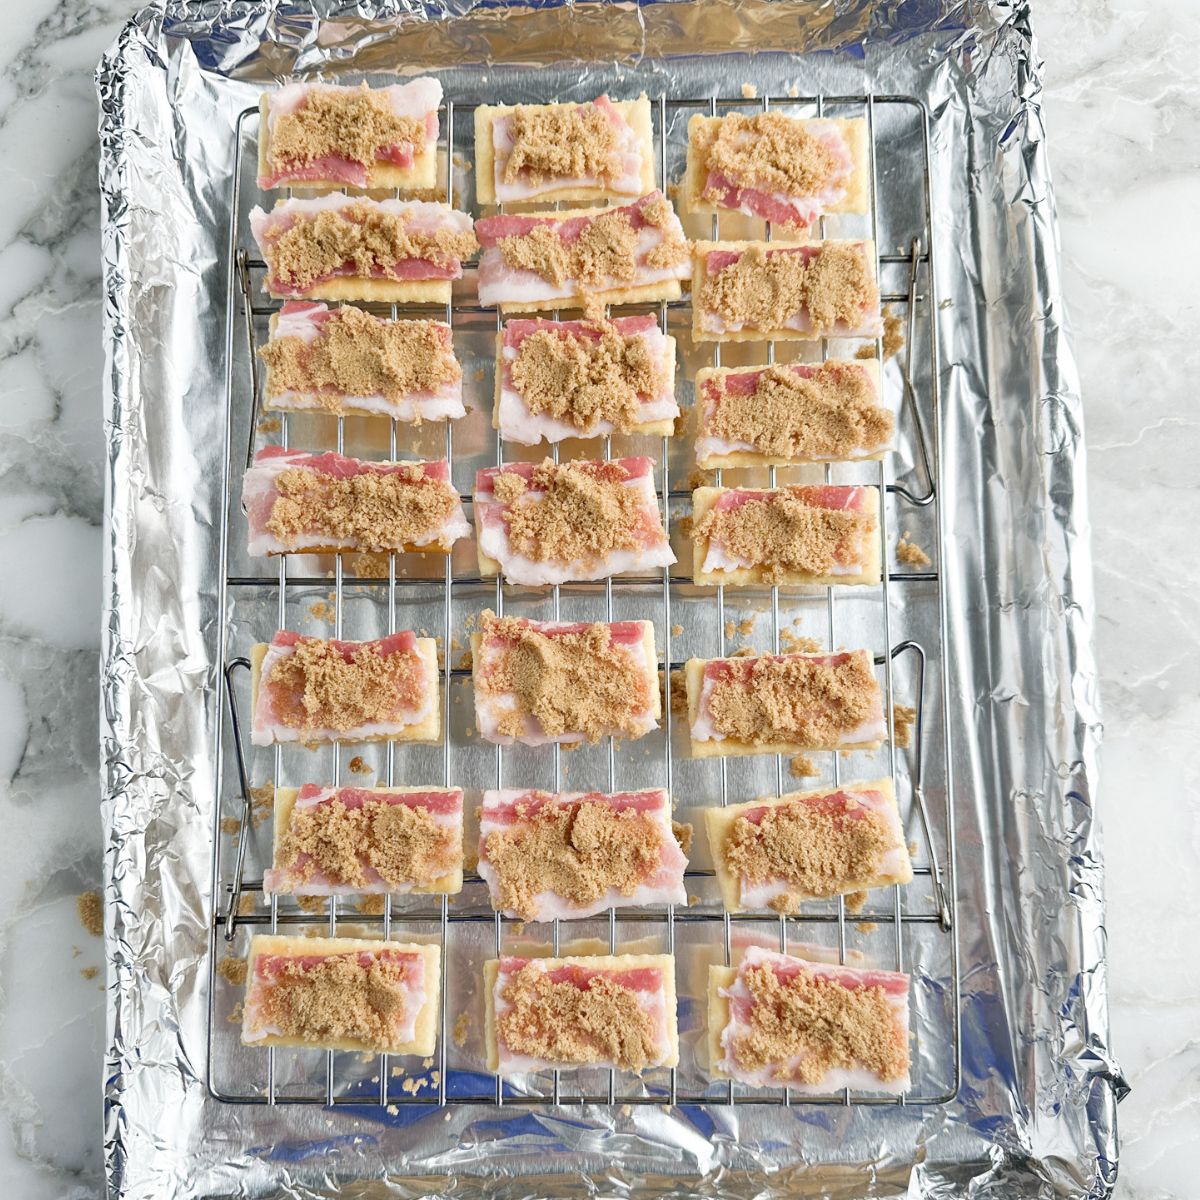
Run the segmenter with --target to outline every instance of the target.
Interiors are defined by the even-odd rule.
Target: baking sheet
[[[113,1192],[127,1196],[436,1194],[825,1195],[1062,1195],[1103,1194],[1116,1172],[1115,1103],[1124,1086],[1108,1052],[1101,870],[1092,824],[1098,718],[1090,643],[1092,619],[1079,395],[1063,332],[1052,197],[1040,132],[1037,61],[1025,10],[1004,5],[740,3],[510,7],[331,3],[173,4],[140,13],[100,65],[110,459],[102,731],[106,750],[111,1052],[106,1071],[106,1150]],[[762,93],[890,93],[921,98],[931,110],[937,284],[944,456],[941,467],[959,858],[958,902],[963,1024],[962,1090],[948,1107],[739,1109],[332,1111],[223,1105],[206,1091],[211,849],[219,709],[219,632],[227,618],[234,642],[262,612],[220,611],[225,449],[226,229],[238,114],[281,75],[319,71],[358,74],[396,69],[434,68],[461,101],[631,92],[735,96],[750,78]]]

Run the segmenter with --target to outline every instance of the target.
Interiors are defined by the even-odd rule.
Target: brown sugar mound
[[[518,106],[509,117],[513,144],[504,171],[504,182],[515,183],[522,177],[533,186],[540,186],[546,179],[615,181],[623,174],[623,166],[616,124],[596,105]]]
[[[542,328],[522,340],[511,368],[513,385],[532,414],[545,414],[585,432],[605,420],[621,432],[627,432],[638,423],[638,411],[645,400],[660,393],[664,383],[662,368],[650,352],[646,338],[639,335],[625,336],[609,322],[592,323],[600,338],[564,336]]]
[[[629,652],[613,644],[607,624],[594,623],[581,632],[550,637],[511,618],[497,618],[487,610],[483,615],[484,638],[499,636],[511,642],[502,659],[480,676],[477,685],[485,695],[515,695],[517,707],[501,721],[500,733],[516,737],[524,731],[524,716],[532,716],[549,738],[579,732],[592,744],[608,734],[641,735],[641,718],[651,703],[651,690],[658,683]]]
[[[649,519],[642,493],[624,483],[629,474],[618,464],[610,463],[597,470],[580,463],[555,464],[547,458],[533,472],[532,487],[544,494],[524,503],[512,503],[497,492],[497,498],[512,505],[503,512],[511,551],[535,562],[586,563],[602,560],[617,550],[637,550],[644,545]],[[497,477],[497,483],[507,477],[504,473]]]
[[[778,898],[786,904],[780,911],[795,912],[802,897],[831,897],[845,890],[847,884],[878,876],[885,856],[893,846],[886,820],[875,811],[851,814],[822,812],[819,808],[799,801],[769,808],[757,824],[741,815],[730,825],[723,850],[729,870],[736,876],[756,884],[780,879],[797,890]]]
[[[379,395],[394,403],[416,393],[431,392],[461,379],[461,369],[435,322],[410,320],[384,321],[348,304],[333,311],[311,343],[293,335],[273,339],[258,351],[268,368],[268,399],[292,392],[313,395],[332,411],[336,411],[344,397],[367,397]]]
[[[342,732],[370,723],[385,723],[397,720],[419,707],[425,683],[425,664],[415,650],[384,655],[373,645],[358,646],[348,662],[334,644],[307,638],[296,643],[291,654],[276,662],[267,677],[267,686],[285,701],[276,705],[278,718],[287,726],[300,729],[326,728]]]
[[[894,432],[895,420],[891,412],[879,404],[871,380],[864,370],[836,360],[813,367],[811,375],[802,376],[784,366],[770,366],[760,374],[750,395],[730,394],[717,381],[716,405],[710,405],[703,421],[704,435],[751,446],[759,454],[782,458],[839,459],[853,452],[872,452],[887,446]]]
[[[748,1072],[778,1066],[777,1081],[818,1085],[831,1069],[861,1067],[876,1073],[884,1081],[901,1078],[909,1068],[909,1052],[882,987],[847,988],[805,969],[785,984],[768,965],[749,967],[743,976],[752,998],[749,1029],[734,1036],[733,1057]],[[792,1059],[800,1059],[795,1068],[782,1073]]]
[[[497,1017],[499,1037],[510,1052],[565,1064],[610,1062],[622,1069],[639,1071],[659,1058],[651,1016],[640,1006],[638,993],[604,976],[592,976],[582,988],[569,981],[552,981],[536,965],[526,965],[505,986],[501,995],[510,1007]]]
[[[709,713],[717,730],[751,746],[785,742],[816,748],[838,741],[876,714],[879,701],[879,687],[866,657],[858,653],[837,664],[799,656],[761,657],[752,661],[747,678],[741,674],[716,681],[709,698]]]
[[[807,503],[798,490],[783,489],[761,499],[755,498],[729,509],[711,508],[694,528],[694,537],[721,546],[728,555],[761,568],[768,579],[781,580],[792,574],[825,575],[837,567],[851,567],[862,561],[866,537],[877,527],[874,517],[865,511],[828,509]]]
[[[706,126],[696,144],[704,156],[706,173],[714,172],[740,187],[800,197],[812,197],[840,179],[839,161],[825,141],[813,134],[803,121],[770,111],[754,115],[731,113],[715,126]],[[725,190],[723,186],[709,187],[707,181],[702,195],[709,200],[719,199]]]
[[[437,823],[428,809],[376,799],[349,809],[337,798],[319,805],[293,809],[288,826],[280,838],[277,866],[304,882],[320,875],[346,886],[363,887],[370,882],[366,869],[373,869],[387,885],[429,885],[452,868],[456,857],[456,831]]]
[[[225,955],[217,962],[217,973],[228,983],[233,986],[241,986],[245,984],[247,976],[248,960],[243,957]]]
[[[408,145],[420,150],[425,144],[425,121],[420,118],[397,114],[386,95],[372,90],[365,84],[355,92],[318,89],[309,92],[301,106],[293,111],[272,114],[268,147],[268,162],[278,172],[307,166],[325,157],[340,157],[369,167],[391,146]]]
[[[371,277],[379,274],[389,278],[397,263],[412,260],[426,261],[442,268],[454,268],[478,249],[474,233],[446,227],[422,228],[412,226],[407,213],[390,212],[364,201],[339,209],[324,209],[312,214],[299,215],[294,224],[266,246],[264,252],[271,276],[300,291],[346,268],[354,276]]]
[[[301,538],[320,537],[322,545],[397,552],[408,546],[449,546],[444,538],[435,537],[454,513],[459,499],[449,483],[426,476],[423,463],[392,471],[371,471],[344,477],[298,467],[282,470],[275,479],[276,496],[265,528],[285,545],[296,544]]]
[[[283,1037],[297,1038],[316,1043],[345,1040],[395,1050],[404,1044],[396,1034],[405,1017],[407,964],[378,958],[363,966],[356,954],[329,956],[307,968],[298,961],[285,962],[262,993],[262,1020],[265,1025],[275,1027]]]
[[[922,547],[910,539],[906,533],[899,541],[896,548],[896,557],[901,563],[914,566],[925,566],[930,565],[932,560]]]
[[[753,245],[734,262],[706,277],[700,290],[699,308],[750,328],[768,330],[785,328],[789,318],[806,312],[812,333],[835,333],[840,323],[856,327],[864,313],[877,307],[880,295],[861,245],[834,242],[820,244],[811,258],[794,251],[768,253],[762,245]]]
[[[568,242],[560,237],[549,220],[539,224],[526,233],[500,238],[497,243],[505,263],[513,269],[529,271],[556,286],[572,281],[580,294],[633,281],[638,271],[638,235],[627,213],[618,208],[599,214],[587,222],[577,237]],[[686,257],[687,245],[670,226],[673,211],[664,197],[658,197],[642,206],[641,215],[648,225],[666,231],[666,237],[646,253],[646,265],[653,269],[667,269]]]
[[[581,907],[599,900],[610,888],[628,898],[659,863],[663,844],[662,827],[650,815],[631,809],[617,811],[602,802],[557,802],[543,796],[544,803],[533,812],[526,802],[517,806],[517,821],[505,829],[490,833],[485,840],[484,853],[495,869],[501,906],[527,921],[536,919],[538,895],[547,891]]]

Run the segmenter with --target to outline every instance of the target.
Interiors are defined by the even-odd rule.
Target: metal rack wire
[[[928,1035],[945,1039],[952,1053],[942,1085],[899,1098],[842,1092],[802,1103],[853,1105],[942,1105],[956,1096],[960,1074],[959,969],[954,896],[955,850],[946,673],[941,671],[939,738],[928,732],[927,647],[914,637],[893,643],[890,587],[921,584],[932,587],[939,655],[947,634],[940,560],[925,571],[890,571],[887,495],[897,503],[935,513],[939,547],[942,521],[938,499],[938,386],[928,122],[924,106],[908,97],[863,95],[834,97],[766,97],[758,101],[659,97],[653,107],[660,182],[668,184],[668,137],[682,115],[784,105],[824,115],[852,111],[866,116],[870,157],[871,230],[884,302],[905,307],[908,340],[901,368],[901,420],[911,432],[919,490],[888,479],[888,463],[877,464],[884,571],[879,589],[883,635],[874,659],[882,672],[888,724],[887,774],[898,778],[893,665],[902,655],[910,659],[915,715],[909,776],[912,812],[928,860],[914,872],[925,883],[929,903],[910,908],[897,885],[886,903],[848,914],[846,902],[774,920],[780,950],[787,951],[799,927],[833,927],[839,962],[849,957],[848,925],[865,922],[891,926],[894,967],[905,970],[914,930],[934,931],[943,940],[948,967],[946,1021]],[[280,910],[279,897],[271,896],[268,911],[242,912],[243,897],[262,894],[262,880],[245,875],[253,806],[237,695],[249,663],[223,625],[218,645],[225,693],[219,711],[210,939],[207,1085],[217,1099],[231,1103],[402,1106],[499,1105],[793,1104],[791,1090],[755,1091],[731,1083],[682,1088],[676,1067],[638,1079],[610,1071],[600,1088],[569,1089],[555,1070],[546,1087],[522,1086],[472,1070],[447,1070],[447,949],[454,926],[492,924],[495,955],[500,955],[513,922],[480,906],[451,909],[447,896],[433,897],[397,912],[389,895],[380,913],[353,913],[353,925],[373,927],[384,940],[403,930],[435,933],[443,948],[438,1050],[422,1088],[395,1088],[387,1054],[376,1057],[376,1075],[340,1089],[333,1051],[309,1072],[306,1087],[280,1089],[275,1049],[244,1051],[248,1067],[228,1083],[214,1064],[222,1040],[236,1043],[237,1029],[218,1016],[218,954],[243,931],[321,926],[330,937],[348,919],[333,896],[323,916]],[[245,336],[251,398],[246,461],[252,456],[261,401],[255,322],[278,307],[257,297],[255,285],[265,267],[240,241],[248,189],[241,182],[259,110],[253,107],[238,117],[230,212],[226,341],[226,436],[231,440],[234,427],[236,338]],[[289,591],[334,585],[334,638],[343,635],[343,598],[348,588],[361,589],[385,605],[387,632],[397,630],[398,598],[410,587],[430,588],[432,578],[402,576],[390,555],[386,578],[347,574],[341,556],[334,556],[333,576],[289,574],[288,556],[279,557],[277,576],[230,573],[230,519],[239,489],[240,448],[229,445],[220,537],[222,612],[232,596],[275,592],[277,627],[287,628]],[[880,253],[879,171],[876,141],[878,111],[903,109],[918,124],[923,186],[921,232],[904,251]],[[613,620],[615,588],[658,589],[665,644],[663,785],[673,794],[672,674],[684,666],[672,653],[674,599],[686,581],[666,568],[659,573],[552,588],[552,616],[559,618],[561,594],[571,588],[602,594],[606,620]],[[734,928],[767,921],[761,914],[730,914],[718,908],[660,906],[607,912],[608,952],[617,953],[623,927],[662,932],[667,952],[675,952],[677,930],[697,924],[716,935],[727,965],[734,955]],[[506,584],[459,571],[447,555],[442,580],[442,785],[452,787],[451,686],[470,674],[469,667],[452,664],[455,589],[494,587],[494,611],[504,613]],[[441,110],[447,200],[454,207],[456,123],[475,106],[447,102]],[[692,492],[671,485],[669,438],[662,438],[659,487],[667,527]],[[944,801],[935,813],[925,796],[927,741],[938,741]],[[913,382],[919,311],[925,315],[930,364],[924,404]],[[454,331],[456,319],[491,315],[476,303],[455,299],[436,312]],[[828,646],[838,645],[838,603],[833,589],[826,589],[823,608]],[[782,633],[779,588],[769,589],[771,651],[779,653]],[[721,657],[726,653],[726,589],[718,587],[713,598]],[[222,856],[222,823],[238,825],[232,865]],[[229,795],[223,769],[225,746],[233,747],[237,795]],[[387,744],[383,784],[397,784],[395,745]],[[607,743],[608,791],[618,791],[616,749]],[[719,803],[730,803],[728,761],[719,761]],[[655,305],[664,334],[674,309],[687,307],[687,300]],[[884,286],[884,269],[904,270],[904,285],[889,293]],[[506,753],[496,746],[493,787],[503,786]],[[563,788],[562,753],[553,747],[553,791]],[[444,455],[455,463],[454,422],[445,422]],[[342,753],[336,743],[331,754],[331,783],[339,785]],[[563,933],[557,920],[549,928],[549,947],[558,954]],[[776,792],[786,792],[783,756],[775,757]],[[387,457],[398,458],[399,430],[391,421]],[[283,747],[274,747],[274,781],[283,779]],[[711,881],[712,871],[689,867],[687,881]],[[346,421],[336,419],[336,450],[344,451]],[[281,414],[279,441],[288,446],[288,414]],[[843,779],[840,757],[833,754],[833,784]],[[504,445],[497,434],[495,463],[503,463]],[[722,345],[714,343],[712,362],[720,366]],[[611,437],[603,439],[603,456],[612,457]],[[711,237],[719,237],[719,218],[712,216]],[[874,350],[883,363],[882,337]]]

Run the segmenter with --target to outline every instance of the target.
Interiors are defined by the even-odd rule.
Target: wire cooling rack
[[[709,98],[658,97],[652,104],[659,177],[664,188],[681,175],[689,116],[776,108],[797,116],[865,117],[869,135],[871,216],[856,229],[851,218],[822,218],[820,235],[873,238],[884,304],[893,307],[906,333],[904,350],[885,370],[885,394],[896,401],[900,446],[888,462],[824,467],[824,481],[865,482],[881,489],[880,526],[884,564],[892,561],[891,529],[918,528],[935,555],[927,570],[887,569],[875,589],[696,589],[683,563],[657,573],[536,590],[480,578],[471,546],[445,558],[390,555],[384,575],[333,555],[251,560],[239,545],[241,473],[257,446],[268,442],[392,459],[446,457],[467,506],[476,468],[543,452],[504,445],[488,424],[497,313],[477,304],[471,265],[446,306],[404,306],[404,313],[446,320],[479,410],[458,423],[413,428],[377,419],[263,415],[257,357],[275,303],[267,300],[246,217],[251,203],[271,204],[254,185],[258,109],[238,116],[228,249],[226,474],[220,538],[224,702],[219,706],[208,985],[208,1088],[228,1103],[385,1106],[514,1105],[944,1104],[957,1094],[960,1076],[959,958],[955,928],[955,848],[940,546],[937,301],[934,292],[928,116],[922,103],[903,96]],[[877,755],[819,755],[821,783],[888,776],[895,780],[914,855],[914,883],[872,892],[863,910],[850,912],[845,898],[811,905],[795,917],[724,913],[702,853],[688,870],[689,905],[616,910],[593,920],[524,926],[491,911],[484,886],[470,869],[461,897],[386,897],[379,912],[324,898],[318,910],[262,893],[262,868],[270,863],[270,830],[252,796],[253,780],[276,786],[344,782],[346,772],[373,772],[376,783],[467,787],[534,786],[559,791],[666,786],[681,817],[689,808],[816,786],[818,779],[792,779],[783,756],[694,762],[686,757],[686,722],[675,709],[687,656],[725,656],[735,642],[778,653],[797,624],[829,645],[871,647],[883,685],[890,737]],[[751,942],[849,963],[863,961],[913,973],[914,1090],[900,1099],[843,1091],[817,1098],[709,1080],[703,1064],[705,970]],[[483,746],[471,726],[470,668],[460,654],[471,620],[484,608],[548,619],[653,619],[664,656],[663,729],[643,741],[574,751]],[[665,952],[677,954],[681,1065],[635,1076],[603,1069],[545,1073],[504,1081],[484,1071],[481,1045],[483,959],[513,952]],[[246,952],[248,935],[265,930],[437,941],[442,947],[438,1053],[422,1062],[342,1053],[240,1046],[240,982],[226,964]],[[333,637],[376,637],[405,627],[440,636],[444,740],[439,747],[251,748],[242,735],[248,703],[248,648],[284,627]],[[677,542],[690,505],[690,436],[602,440],[603,457],[632,452],[656,454],[664,519]],[[446,102],[441,108],[441,177],[448,203],[473,212],[473,105]],[[722,363],[722,345],[692,345],[686,299],[623,311],[653,311],[681,346],[680,398],[685,402],[696,367]],[[692,237],[763,237],[764,223],[716,216],[685,219]],[[897,704],[913,708],[909,749],[896,747]],[[760,471],[762,481],[809,479],[815,469]],[[599,440],[562,446],[568,457],[596,457]],[[763,360],[743,347],[726,347],[726,363]],[[831,357],[827,341],[799,352]]]

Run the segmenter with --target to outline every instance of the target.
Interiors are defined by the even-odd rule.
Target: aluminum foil
[[[105,630],[102,680],[109,976],[104,1140],[112,1195],[161,1199],[198,1196],[785,1196],[1106,1196],[1117,1173],[1115,1105],[1126,1089],[1108,1046],[1102,869],[1093,818],[1099,728],[1080,396],[1064,324],[1054,206],[1042,129],[1039,65],[1025,4],[735,0],[512,6],[454,0],[172,0],[136,14],[100,64],[108,461]],[[230,789],[216,774],[223,629],[234,648],[270,631],[271,612],[222,602],[224,480],[230,454],[226,423],[227,234],[237,118],[263,88],[291,75],[382,72],[436,70],[451,94],[468,101],[631,92],[734,96],[751,79],[761,93],[890,94],[920,98],[930,113],[942,448],[939,472],[950,641],[934,669],[948,672],[958,850],[957,934],[961,958],[961,1089],[949,1105],[894,1108],[737,1108],[383,1109],[227,1105],[209,1093],[208,1020],[214,806]],[[920,1048],[922,1069],[937,1070],[939,1046]]]

